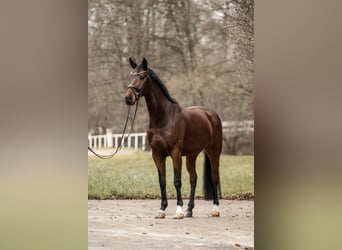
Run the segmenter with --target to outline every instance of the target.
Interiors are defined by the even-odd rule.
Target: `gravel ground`
[[[180,220],[173,219],[176,208],[176,200],[170,200],[165,219],[155,219],[154,216],[160,205],[160,200],[88,200],[88,249],[166,249],[254,249],[254,201],[220,200],[220,217],[216,218],[209,216],[212,208],[212,201],[195,200],[195,207],[193,211],[193,217]],[[188,201],[184,200],[184,211]]]

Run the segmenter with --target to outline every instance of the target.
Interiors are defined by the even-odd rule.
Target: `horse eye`
[[[140,76],[140,80],[143,80],[145,77],[146,76]]]

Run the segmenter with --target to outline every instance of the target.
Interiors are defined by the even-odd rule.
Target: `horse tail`
[[[212,191],[213,191],[211,176],[211,164],[208,156],[207,153],[205,153],[203,170],[204,168],[203,179],[204,177],[203,184],[204,198],[205,200],[209,200],[213,199]]]
[[[212,200],[213,198],[213,185],[211,177],[211,164],[208,156],[206,152],[205,154],[204,161],[204,167],[203,165],[204,172],[203,176],[204,180],[203,181],[203,185],[204,199],[207,200]],[[218,196],[220,199],[222,198],[220,180],[219,175],[219,171],[218,173],[218,186],[215,188],[218,188]]]

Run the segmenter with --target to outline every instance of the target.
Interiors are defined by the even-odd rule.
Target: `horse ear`
[[[146,71],[148,67],[148,63],[145,57],[143,57],[142,64],[143,69]]]
[[[131,66],[134,70],[137,66],[137,65],[131,57],[130,56],[129,61]]]

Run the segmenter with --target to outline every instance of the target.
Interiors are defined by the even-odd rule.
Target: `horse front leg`
[[[181,177],[182,161],[181,154],[178,150],[174,150],[174,151],[171,156],[173,161],[174,173],[174,185],[176,189],[177,197],[177,206],[176,213],[174,217],[174,219],[182,219],[184,218],[184,214],[182,206],[183,206],[183,203],[181,191],[182,184]]]
[[[168,205],[166,193],[166,178],[165,161],[165,157],[162,157],[153,153],[152,152],[153,159],[157,167],[158,171],[159,182],[161,194],[161,206],[156,215],[155,218],[159,218],[161,219],[165,218],[166,214],[166,212],[165,211]]]

